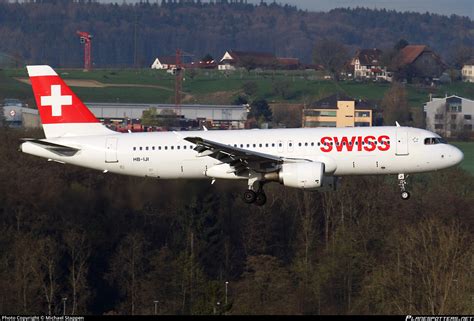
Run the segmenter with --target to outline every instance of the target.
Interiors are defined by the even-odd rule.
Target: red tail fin
[[[110,133],[110,131],[102,125],[90,111],[57,74],[50,66],[44,65],[37,65],[35,66],[27,66],[28,73],[30,78],[46,137],[55,137],[67,135],[79,136],[82,135],[93,135]]]

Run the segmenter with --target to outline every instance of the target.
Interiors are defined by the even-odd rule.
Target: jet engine
[[[287,163],[283,164],[278,172],[269,173],[265,174],[265,179],[269,181],[277,181],[286,186],[304,189],[317,189],[321,187],[323,183],[324,164],[320,162],[304,162],[299,163]]]

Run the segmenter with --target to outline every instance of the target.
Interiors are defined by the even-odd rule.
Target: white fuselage
[[[209,174],[209,169],[220,165],[219,161],[210,157],[197,157],[198,152],[192,149],[196,146],[185,140],[184,137],[199,137],[235,147],[281,157],[303,159],[325,163],[325,174],[336,176],[411,173],[431,171],[454,166],[462,160],[463,154],[456,147],[446,144],[425,144],[425,138],[440,136],[425,130],[406,127],[359,127],[355,128],[324,128],[249,130],[230,130],[136,133],[49,138],[50,142],[80,149],[74,156],[61,156],[31,142],[24,142],[21,148],[23,152],[47,158],[56,161],[119,174],[167,179],[186,178],[214,178],[249,179],[221,170],[222,175]],[[383,135],[388,143],[362,143],[367,136],[374,136],[373,142]],[[343,137],[347,138],[342,145]]]

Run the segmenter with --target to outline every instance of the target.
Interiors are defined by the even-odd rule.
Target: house
[[[324,98],[311,104],[303,110],[303,114],[302,127],[368,127],[372,126],[373,115],[372,106],[367,102],[362,100],[358,100],[339,94],[334,94],[334,95]]]
[[[274,54],[261,52],[255,52],[235,51],[231,50],[225,52],[218,65],[218,70],[226,71],[227,70],[235,70],[240,67],[251,69],[260,68],[266,68],[273,67],[277,65],[278,61]]]
[[[473,125],[474,105],[474,101],[469,99],[453,95],[442,98],[433,98],[423,106],[426,118],[426,128],[443,136],[448,137],[455,137],[464,134],[468,136],[473,136]]]
[[[161,57],[157,57],[151,66],[151,70],[152,69],[164,70],[163,69],[167,70],[176,68],[176,56],[165,56]]]
[[[291,58],[281,57],[277,57],[277,64],[279,69],[291,70],[295,70],[300,68],[301,65],[299,59],[297,58]]]
[[[192,62],[185,64],[184,63],[184,68],[187,69],[194,69],[192,68],[199,69],[215,69],[218,65],[218,63],[214,60],[210,60],[208,61],[204,61]]]
[[[386,66],[382,62],[382,51],[379,49],[373,48],[375,49],[366,49],[358,50],[355,56],[351,61],[352,70],[354,78],[363,79],[372,79],[376,80],[380,79],[387,80],[387,76],[390,80],[390,75],[387,74],[387,70]]]
[[[472,59],[467,62],[464,65],[461,72],[462,76],[462,80],[465,82],[469,82],[474,83],[474,59]]]
[[[393,60],[390,69],[395,72],[398,79],[405,79],[410,82],[413,78],[433,80],[440,77],[447,66],[435,52],[426,45],[407,45],[399,51]]]

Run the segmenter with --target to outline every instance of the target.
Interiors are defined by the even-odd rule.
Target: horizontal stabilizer
[[[25,142],[29,142],[40,146],[44,148],[49,151],[61,156],[74,156],[80,149],[63,145],[52,143],[44,140],[24,138],[25,139],[20,139]]]

